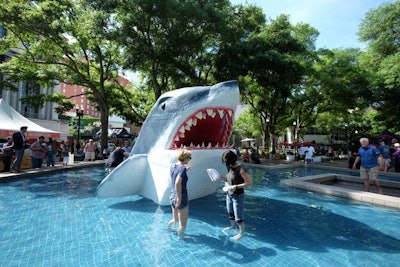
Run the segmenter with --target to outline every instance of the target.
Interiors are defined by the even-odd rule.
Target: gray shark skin
[[[131,151],[129,158],[124,161],[99,183],[96,193],[98,197],[119,197],[138,194],[161,205],[169,205],[170,183],[169,173],[171,164],[177,162],[177,156],[179,149],[185,148],[192,152],[192,159],[189,164],[188,177],[188,191],[189,199],[197,199],[214,193],[221,184],[210,180],[205,169],[213,168],[222,174],[226,174],[226,169],[221,160],[223,153],[230,148],[229,139],[231,135],[235,112],[239,101],[239,89],[236,81],[228,81],[211,86],[188,87],[164,93],[155,104],[146,119]]]

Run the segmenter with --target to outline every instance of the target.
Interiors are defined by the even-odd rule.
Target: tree
[[[235,123],[233,129],[233,135],[237,135],[241,137],[258,137],[262,136],[262,135],[261,131],[260,133],[261,125],[259,125],[259,118],[254,116],[249,110],[244,110],[235,121]]]
[[[332,50],[322,50],[318,52],[318,58],[313,67],[313,74],[307,76],[306,88],[312,93],[314,101],[313,114],[317,117],[308,125],[315,129],[324,129],[324,131],[329,131],[347,128],[350,123],[351,117],[349,112],[357,109],[364,110],[368,107],[371,100],[371,94],[367,73],[361,65],[359,59],[362,53],[359,49],[336,49]]]
[[[382,121],[387,126],[387,130],[397,132],[400,127],[400,116],[398,110],[398,105],[400,102],[400,96],[399,92],[400,86],[400,30],[400,1],[385,4],[374,10],[369,11],[361,22],[358,34],[361,41],[367,42],[367,52],[362,58],[365,67],[369,72],[368,76],[373,87],[374,102],[369,103],[377,109],[378,113],[376,119]]]
[[[118,43],[112,39],[112,29],[116,28],[116,22],[110,14],[97,7],[93,1],[78,0],[74,1],[66,0],[58,0],[28,1],[20,0],[10,1],[2,0],[0,7],[0,22],[8,31],[8,35],[0,40],[0,52],[12,51],[13,55],[10,61],[1,64],[0,71],[5,75],[5,79],[1,84],[3,88],[11,89],[14,81],[28,81],[49,88],[53,87],[57,82],[64,82],[88,88],[87,95],[100,111],[101,117],[102,132],[107,134],[109,111],[114,101],[120,105],[125,99],[125,106],[130,97],[129,92],[118,82],[118,72],[122,63],[121,51]],[[107,146],[107,135],[103,134],[101,138],[102,147]],[[42,97],[39,102],[53,99]],[[126,97],[117,99],[121,94]],[[62,105],[62,99],[58,102]],[[129,104],[127,108],[133,108]]]
[[[192,0],[157,0],[151,1],[143,0],[123,1],[117,8],[119,15],[117,19],[121,23],[119,39],[122,44],[124,55],[127,60],[124,66],[129,69],[134,69],[141,72],[146,77],[147,86],[153,89],[155,100],[164,92],[185,86],[205,84],[215,81],[209,72],[213,66],[213,54],[218,47],[222,33],[226,30],[226,16],[229,6],[229,0],[208,0],[204,1]]]
[[[283,123],[290,116],[288,108],[294,87],[300,84],[302,78],[305,73],[305,69],[300,59],[302,54],[306,52],[306,48],[305,43],[295,37],[295,30],[289,22],[287,16],[281,15],[257,32],[250,33],[247,38],[241,38],[235,45],[225,46],[221,50],[218,56],[217,67],[220,78],[238,76],[240,82],[242,101],[250,106],[253,114],[259,117],[262,124],[264,136],[264,140],[269,140],[272,136],[270,148],[274,150],[275,136],[287,126]],[[228,69],[226,62],[227,57],[230,60]]]

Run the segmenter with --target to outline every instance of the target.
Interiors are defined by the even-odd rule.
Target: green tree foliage
[[[218,46],[220,33],[225,29],[225,18],[230,2],[226,0],[208,0],[204,1],[192,0],[156,0],[152,1],[145,0],[121,1],[117,7],[118,15],[117,19],[120,23],[119,39],[123,46],[123,51],[126,58],[125,67],[139,71],[146,76],[148,87],[154,90],[155,100],[164,92],[185,86],[204,84],[215,82],[209,74],[212,67],[213,50]]]
[[[369,78],[373,87],[374,97],[374,102],[370,104],[377,108],[378,112],[376,119],[383,122],[387,126],[387,130],[394,132],[398,132],[400,127],[400,118],[398,110],[398,106],[400,102],[400,30],[400,0],[395,2],[385,4],[374,10],[369,11],[362,22],[358,33],[361,40],[367,42],[368,46],[366,55],[363,55],[364,66],[369,72]]]
[[[250,33],[248,37],[239,39],[236,44],[223,47],[220,52],[216,63],[219,70],[217,78],[224,79],[235,76],[239,77],[243,102],[249,105],[253,114],[259,116],[261,120],[263,129],[264,139],[268,140],[270,135],[275,136],[278,132],[283,131],[285,126],[283,122],[290,116],[288,109],[293,89],[296,85],[299,85],[305,72],[305,68],[301,61],[301,55],[307,51],[304,42],[295,38],[294,29],[288,20],[288,16],[282,15],[263,27],[257,32]]]
[[[118,92],[113,91],[115,99],[113,107],[111,107],[110,112],[114,114],[118,115],[124,118],[128,121],[133,122],[137,125],[141,125],[144,121],[148,113],[149,113],[155,102],[154,96],[149,88],[139,83],[139,86],[136,87],[127,94],[128,91],[122,89]],[[125,101],[129,101],[129,109]]]
[[[0,22],[8,31],[8,35],[0,40],[0,52],[5,53],[9,51],[13,53],[11,60],[2,64],[0,71],[6,76],[2,84],[3,88],[11,88],[15,81],[23,81],[32,82],[48,88],[59,82],[64,82],[89,88],[87,92],[89,98],[101,112],[102,133],[107,133],[109,111],[114,100],[121,108],[123,100],[129,100],[130,92],[118,82],[118,72],[122,63],[121,51],[118,43],[111,38],[112,29],[116,27],[110,14],[101,9],[97,9],[93,1],[77,0],[59,0],[29,1],[20,0],[10,1],[2,0],[0,7]],[[53,97],[45,99],[37,97],[33,103],[55,99]],[[102,135],[102,146],[106,145],[108,136]],[[62,104],[64,100],[58,94],[58,103]],[[69,108],[68,104],[66,108],[61,108],[60,112]],[[132,108],[125,103],[125,107]]]
[[[260,131],[262,128],[260,124],[259,117],[254,116],[249,110],[244,110],[239,116],[236,120],[233,129],[233,134],[242,137],[257,137],[263,135]]]
[[[400,126],[397,109],[400,99],[398,91],[400,80],[399,54],[400,2],[386,4],[368,13],[360,27],[360,38],[369,44],[367,53],[354,49],[315,50],[315,42],[319,32],[308,24],[290,25],[288,16],[282,15],[267,22],[261,9],[253,5],[232,5],[226,0],[74,0],[12,1],[0,0],[0,23],[9,29],[8,37],[0,39],[0,52],[14,54],[10,61],[1,64],[0,70],[7,78],[1,81],[2,88],[13,88],[15,81],[28,81],[34,86],[51,87],[59,81],[89,87],[88,96],[101,112],[102,133],[107,132],[109,112],[120,115],[131,121],[141,123],[154,102],[163,92],[186,86],[209,84],[225,80],[238,80],[241,93],[241,100],[251,108],[238,121],[235,130],[239,134],[256,136],[261,134],[266,141],[283,133],[295,123],[298,132],[302,133],[308,128],[331,130],[345,129],[348,133],[359,129],[363,131],[381,129],[385,123],[395,130]],[[122,70],[139,71],[143,79],[139,87],[129,91],[118,79],[118,73]],[[59,103],[61,112],[70,108],[66,99],[55,94],[50,96],[35,96],[24,99],[29,105],[38,106],[49,100]],[[376,107],[378,111],[362,117],[367,107]],[[245,130],[246,120],[257,120]],[[373,118],[377,119],[383,123],[373,123]]]
[[[318,51],[318,59],[313,66],[313,75],[306,76],[306,92],[310,91],[309,95],[313,102],[313,113],[318,116],[307,125],[315,128],[327,131],[334,130],[350,124],[351,115],[350,111],[357,109],[365,110],[369,105],[372,93],[369,89],[369,83],[366,72],[360,64],[359,59],[361,52],[357,49],[335,49],[330,51],[326,50]]]

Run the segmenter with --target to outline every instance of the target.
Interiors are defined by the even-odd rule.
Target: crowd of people
[[[375,147],[379,150],[379,152],[383,159],[383,167],[382,171],[387,172],[392,171],[396,172],[400,172],[400,144],[397,140],[396,138],[393,138],[390,143],[391,144],[386,144],[385,141],[381,140],[379,141],[379,145]],[[357,152],[353,152],[350,158],[349,159],[349,168],[353,168],[354,163],[356,159],[359,155],[359,151]],[[356,169],[360,169],[361,167],[361,161],[357,161],[356,164]],[[372,146],[374,145],[369,144]]]
[[[54,140],[50,137],[46,140],[44,136],[39,136],[36,141],[30,144],[28,142],[27,136],[28,126],[22,126],[18,132],[16,132],[11,136],[7,136],[6,141],[0,148],[2,149],[2,158],[3,168],[1,172],[21,173],[21,171],[23,162],[27,162],[24,159],[24,155],[29,154],[25,151],[30,150],[30,163],[23,167],[28,169],[28,165],[34,169],[41,168],[42,166],[53,167],[55,166],[57,162],[62,162],[63,167],[69,164],[71,156],[74,152],[74,147],[69,140]],[[97,146],[91,138],[83,147],[82,151],[85,161],[94,161],[98,150]],[[130,141],[125,141],[122,149],[126,152],[123,156],[123,160],[129,156],[130,150]],[[111,155],[108,152],[107,158]],[[111,160],[115,159],[114,155]]]
[[[26,134],[28,130],[28,126],[22,126],[19,131],[10,136],[7,137],[7,142],[3,144],[2,148],[3,152],[2,158],[3,168],[2,172],[6,172],[17,173],[21,172],[22,165],[26,149],[31,150],[30,157],[31,161],[29,166],[33,169],[40,168],[45,164],[49,167],[54,167],[57,160],[56,157],[59,156],[64,166],[68,165],[70,154],[74,151],[68,140],[60,142],[55,141],[50,137],[46,142],[44,136],[39,136],[37,140],[31,144],[28,144]]]
[[[25,152],[28,148],[30,151],[30,168],[37,169],[45,165],[48,167],[54,167],[57,162],[62,162],[63,167],[69,164],[71,156],[74,152],[74,147],[69,140],[54,140],[50,137],[46,141],[44,136],[39,136],[35,142],[28,144],[28,140],[26,136],[28,130],[28,126],[22,126],[19,131],[6,138],[6,142],[2,146],[2,156],[3,168],[0,172],[5,172],[18,173],[22,171],[21,168],[24,158]],[[113,151],[109,151],[108,148],[103,150],[103,157],[106,161],[106,166],[107,172],[109,172],[123,161],[128,158],[131,149],[129,140],[125,140],[122,147],[118,147]],[[85,144],[78,146],[84,148],[80,151],[83,155],[83,161],[94,161],[98,152],[98,148],[93,139],[89,139]]]

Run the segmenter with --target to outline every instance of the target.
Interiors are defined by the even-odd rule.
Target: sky
[[[359,29],[359,25],[364,18],[367,12],[377,8],[383,4],[397,1],[395,0],[230,0],[232,4],[252,4],[262,8],[267,19],[274,19],[281,14],[289,15],[290,23],[295,24],[301,22],[306,23],[317,29],[320,34],[316,42],[316,48],[325,48],[329,49],[338,48],[358,48],[362,49],[366,47],[366,43],[359,42],[357,34]]]

